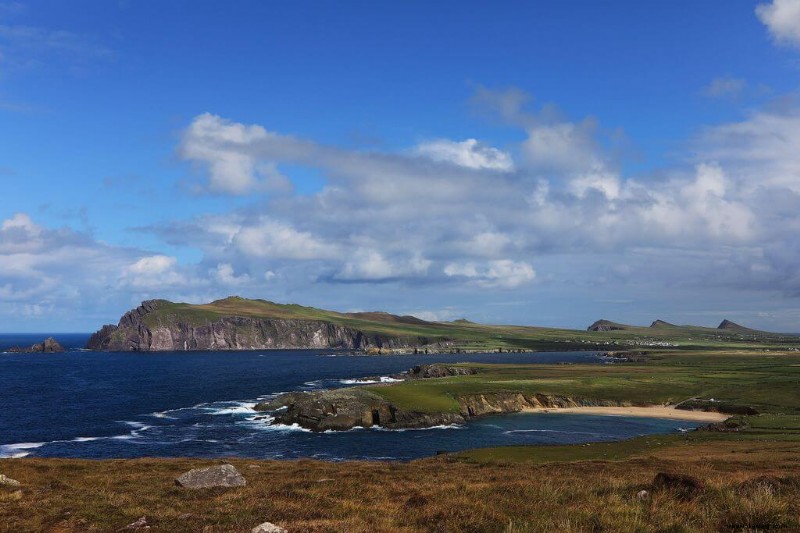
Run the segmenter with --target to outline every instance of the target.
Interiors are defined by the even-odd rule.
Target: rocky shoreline
[[[621,406],[628,405],[619,402],[590,400],[550,394],[526,394],[510,391],[476,394],[465,394],[454,397],[456,407],[450,412],[427,412],[402,409],[376,393],[361,387],[281,394],[271,401],[258,403],[254,410],[267,413],[274,417],[271,424],[296,425],[314,431],[338,431],[351,429],[355,427],[383,427],[389,429],[427,428],[444,425],[463,424],[473,418],[495,414],[515,413],[531,409],[557,408],[591,406]],[[459,375],[472,375],[478,373],[474,368],[433,364],[416,366],[405,373],[391,376],[395,379],[435,379]]]

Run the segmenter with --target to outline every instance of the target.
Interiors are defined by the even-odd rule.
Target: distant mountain
[[[588,327],[586,331],[606,331],[627,330],[633,327],[628,325],[616,323],[605,319],[602,319],[595,322]]]
[[[743,332],[753,332],[758,331],[740,325],[726,319],[721,322],[717,328],[723,330]]]
[[[654,321],[653,321],[650,326],[652,328],[660,328],[669,327],[674,328],[681,327],[674,324],[658,319]]]

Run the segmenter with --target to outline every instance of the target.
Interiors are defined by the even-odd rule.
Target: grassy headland
[[[555,350],[655,348],[702,349],[742,349],[775,350],[800,349],[800,337],[758,331],[740,327],[711,328],[691,326],[676,326],[657,320],[649,328],[610,323],[615,328],[607,331],[594,331],[526,326],[494,325],[477,324],[463,319],[449,322],[437,322],[425,321],[412,316],[399,316],[381,312],[345,313],[292,304],[280,304],[263,300],[230,297],[206,304],[197,305],[157,300],[155,308],[141,319],[148,328],[181,324],[192,326],[202,326],[224,318],[235,317],[323,322],[348,327],[366,334],[407,339],[425,339],[431,344],[444,343],[452,350],[486,351],[507,350]]]

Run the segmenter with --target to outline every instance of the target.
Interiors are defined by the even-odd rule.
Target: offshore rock
[[[64,347],[52,337],[49,337],[42,342],[34,344],[29,347],[22,348],[20,347],[13,347],[9,349],[9,352],[16,353],[60,353],[65,351]]]

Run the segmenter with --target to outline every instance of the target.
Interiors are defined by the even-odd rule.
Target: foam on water
[[[405,381],[403,379],[399,379],[386,376],[382,376],[377,379],[369,379],[365,378],[359,379],[345,379],[339,380],[340,383],[348,385],[377,384],[375,383],[393,383]]]
[[[43,441],[38,443],[20,443],[0,445],[0,458],[19,458],[28,456],[31,452],[24,450],[30,450],[38,448],[46,444]]]

